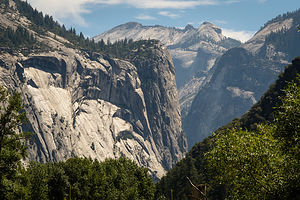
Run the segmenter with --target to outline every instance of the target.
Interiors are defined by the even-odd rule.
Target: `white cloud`
[[[223,29],[222,27],[222,34],[228,37],[229,37],[242,41],[240,42],[245,42],[249,40],[255,33],[255,31],[238,31],[230,29]]]
[[[153,9],[183,9],[192,8],[197,6],[210,5],[216,5],[218,4],[216,0],[191,0],[185,1],[187,0],[153,0],[89,0],[92,1],[98,4],[111,5],[124,4],[138,8]]]
[[[82,17],[80,16],[85,13],[89,13],[89,9],[88,11],[85,7],[85,5],[94,0],[28,0],[28,1],[33,7],[38,9],[38,10],[55,17],[57,19],[70,18],[76,23],[82,25],[86,25],[86,23]]]
[[[164,16],[171,18],[178,18],[180,15],[166,11],[162,11],[157,14]]]
[[[148,15],[146,15],[142,14],[137,16],[134,18],[141,20],[156,20],[156,18],[152,16]]]
[[[82,16],[82,14],[91,12],[85,7],[89,4],[108,5],[125,5],[137,8],[150,9],[184,9],[193,8],[198,6],[211,5],[216,5],[218,4],[217,0],[27,0],[31,5],[44,13],[54,16],[57,20],[67,18],[71,19],[75,23],[81,25],[86,25],[86,23]]]

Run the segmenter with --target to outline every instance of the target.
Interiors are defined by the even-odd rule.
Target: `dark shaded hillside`
[[[211,174],[208,170],[206,161],[204,160],[204,156],[214,145],[214,136],[210,136],[194,146],[182,161],[181,161],[162,178],[160,182],[157,183],[157,190],[156,197],[165,196],[167,199],[171,199],[171,191],[173,191],[174,199],[182,200],[189,199],[192,192],[192,188],[186,177],[190,178],[194,184],[206,184],[208,187],[207,194],[209,199],[224,199],[224,188],[217,188],[214,186],[209,185]],[[291,65],[289,65],[285,68],[284,72],[280,74],[276,82],[270,86],[270,87],[256,104],[245,114],[240,119],[236,119],[224,126],[220,128],[216,131],[216,135],[224,130],[238,125],[243,128],[254,129],[257,123],[271,122],[273,119],[274,106],[280,105],[280,98],[283,94],[283,89],[286,87],[288,82],[295,80],[298,74],[300,74],[300,57],[293,60]]]
[[[292,65],[290,65],[285,69],[284,73],[281,73],[275,83],[271,85],[269,89],[255,105],[246,113],[239,119],[240,125],[240,126],[244,128],[251,129],[255,128],[255,124],[268,122],[273,120],[273,115],[274,107],[280,104],[280,97],[285,93],[281,90],[286,87],[288,82],[295,79],[296,75],[300,73],[300,57],[296,57],[292,62]]]
[[[209,135],[219,127],[225,125],[233,119],[242,116],[261,96],[268,88],[269,85],[275,80],[279,73],[284,68],[284,64],[276,61],[270,61],[265,59],[257,58],[243,48],[234,48],[225,53],[218,62],[213,75],[209,83],[200,90],[193,102],[190,110],[187,116],[183,122],[185,131],[187,135],[189,146],[189,148]]]

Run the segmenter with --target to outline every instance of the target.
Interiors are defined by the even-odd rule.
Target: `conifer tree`
[[[0,89],[0,199],[16,199],[20,198],[20,194],[22,197],[22,187],[20,184],[19,176],[22,169],[21,163],[21,159],[26,157],[26,147],[22,141],[29,133],[19,132],[18,127],[23,123],[26,118],[25,112],[22,112],[22,106],[21,95],[18,93],[9,94],[8,90],[1,86]]]

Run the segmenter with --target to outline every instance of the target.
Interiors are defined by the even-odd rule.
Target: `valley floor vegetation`
[[[10,94],[5,88],[0,87],[0,184],[0,199],[6,200],[27,199],[39,200],[54,199],[62,200],[67,199],[93,199],[126,200],[148,200],[153,199],[155,187],[153,182],[148,173],[148,170],[125,158],[115,159],[107,159],[103,162],[86,158],[71,158],[64,162],[51,162],[44,164],[32,162],[25,169],[21,163],[21,159],[26,158],[26,147],[24,144],[25,139],[31,137],[30,133],[20,132],[18,129],[22,124],[26,118],[22,105],[21,97],[19,93]]]

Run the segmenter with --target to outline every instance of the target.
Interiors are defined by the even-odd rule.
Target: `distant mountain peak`
[[[216,26],[210,22],[205,21],[205,22],[202,23],[202,25],[203,25]]]
[[[195,30],[195,29],[191,24],[187,24],[184,29],[186,31],[191,30]]]
[[[118,28],[123,27],[124,28],[125,27],[127,29],[132,29],[138,27],[142,27],[143,25],[139,23],[135,22],[127,22],[127,23],[120,25],[115,28]]]
[[[201,26],[200,25],[199,30],[208,29],[212,29],[218,34],[222,34],[222,30],[220,28],[213,24],[209,22],[203,22]]]
[[[213,24],[209,22],[203,22],[199,28],[198,27],[197,33],[200,38],[202,38],[202,40],[206,40],[208,39],[210,41],[219,42],[226,38],[224,37],[226,36],[222,35],[222,30],[220,28]]]

